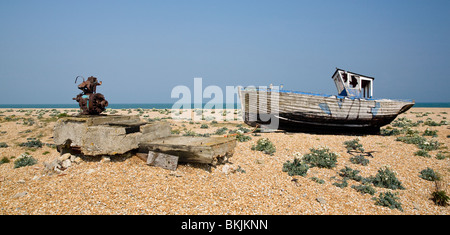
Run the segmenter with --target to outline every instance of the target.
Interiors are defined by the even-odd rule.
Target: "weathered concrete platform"
[[[57,146],[77,148],[85,155],[95,156],[100,155],[112,155],[123,154],[133,149],[137,149],[140,142],[151,141],[155,139],[169,136],[172,132],[169,124],[164,122],[152,123],[142,122],[138,116],[123,116],[115,115],[105,116],[81,116],[60,118],[55,125],[54,130],[54,141]]]
[[[139,145],[139,153],[147,153],[150,151],[163,153],[178,156],[179,158],[178,162],[184,162],[205,163],[213,165],[220,164],[224,162],[233,155],[236,144],[236,138],[214,137],[201,137],[179,136],[170,136],[146,142],[141,142]]]
[[[233,155],[236,144],[236,138],[216,137],[203,137],[171,136],[171,128],[169,123],[165,122],[148,123],[140,120],[139,116],[130,116],[108,115],[91,116],[86,116],[64,117],[58,120],[54,128],[54,141],[61,153],[77,151],[84,155],[91,156],[124,154],[130,151],[138,150],[139,157],[151,164],[158,165],[160,160],[163,166],[172,169],[176,169],[177,162],[185,162],[204,163],[213,165],[220,164],[224,162]],[[177,161],[168,158],[163,154],[178,157]],[[155,158],[148,162],[150,152]],[[156,153],[161,153],[161,157],[158,161]]]

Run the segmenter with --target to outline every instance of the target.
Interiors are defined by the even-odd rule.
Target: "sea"
[[[117,109],[135,109],[139,108],[146,109],[171,109],[174,105],[174,103],[142,103],[120,104],[110,104],[106,108]],[[32,108],[55,109],[65,108],[69,109],[76,108],[80,108],[77,102],[72,104],[0,104],[0,108]],[[227,108],[232,109],[241,109],[239,102],[234,104],[218,104],[214,107],[217,109]],[[200,107],[205,107],[206,103],[201,105],[188,104],[183,106],[182,108],[187,109],[194,109]],[[177,108],[181,105],[177,104]]]
[[[109,104],[107,108],[116,109],[135,109],[139,108],[146,109],[170,109],[175,105],[172,103],[132,103],[128,104]],[[0,104],[0,108],[34,108],[53,109],[66,108],[68,109],[79,108],[78,103],[74,103],[72,104]],[[422,103],[418,102],[412,107],[429,107],[450,108],[450,102],[430,103]],[[239,102],[234,104],[220,104],[215,107],[217,109],[221,109],[221,107],[226,108],[237,109],[241,108]],[[189,109],[187,108],[194,109],[200,107],[199,105],[190,104],[192,105],[186,105],[182,108]],[[201,105],[202,108],[205,107],[206,103]]]

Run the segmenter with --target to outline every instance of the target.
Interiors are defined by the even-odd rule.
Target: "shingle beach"
[[[439,149],[428,151],[429,157],[414,154],[420,149],[415,145],[395,140],[404,133],[395,136],[373,135],[354,136],[350,135],[331,135],[281,132],[250,134],[251,140],[237,143],[234,154],[225,165],[211,166],[199,164],[179,164],[176,172],[146,165],[142,160],[132,154],[108,158],[94,157],[84,157],[60,173],[50,173],[45,170],[44,162],[50,162],[61,155],[52,145],[53,126],[60,114],[74,115],[79,111],[75,109],[0,109],[0,142],[5,144],[0,149],[0,159],[5,159],[0,166],[0,214],[84,214],[190,214],[236,215],[345,214],[400,214],[404,215],[417,214],[450,215],[450,207],[437,206],[431,199],[431,194],[435,189],[435,182],[420,178],[421,171],[430,168],[439,173],[441,187],[450,195],[450,161],[448,148],[450,143],[450,108],[413,108],[396,119],[405,118],[419,124],[410,128],[422,136],[425,131],[436,131],[436,137],[423,136],[440,143]],[[181,135],[190,131],[200,134],[213,133],[220,128],[227,127],[227,131],[241,128],[253,129],[239,120],[214,122],[208,119],[196,122],[172,120],[166,111],[146,109],[109,110],[105,114],[140,115],[142,120],[171,122],[173,134]],[[284,163],[309,153],[311,148],[326,147],[338,155],[336,165],[332,169],[311,167],[305,176],[290,176],[282,170]],[[393,171],[405,189],[389,189],[372,185],[376,192],[372,195],[359,192],[354,188],[362,183],[348,178],[346,187],[335,186],[343,181],[340,171],[346,167],[359,171],[360,176],[367,178],[376,175],[379,170],[387,168]],[[370,152],[373,157],[365,156],[370,162],[366,165],[356,164],[349,160],[357,154],[348,152],[343,142],[357,139],[366,152]],[[402,210],[375,204],[375,198],[386,192],[393,192],[401,204]],[[262,138],[268,138],[276,148],[276,152],[271,155],[251,149]],[[15,168],[15,162],[25,152],[37,160],[37,164]],[[35,138],[43,143],[42,147],[19,146],[31,140],[26,138]],[[391,125],[387,128],[402,129]],[[185,113],[194,112],[188,109]]]

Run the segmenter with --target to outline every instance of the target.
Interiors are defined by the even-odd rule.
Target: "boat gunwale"
[[[336,95],[330,95],[317,93],[298,91],[284,90],[274,89],[266,88],[268,89],[263,88],[259,88],[253,87],[249,88],[249,90],[246,86],[245,88],[241,88],[241,91],[259,91],[270,92],[287,93],[298,94],[316,96],[330,98],[344,99],[357,100],[362,100],[373,101],[384,102],[393,101],[411,103],[415,104],[415,101],[411,99],[391,99],[381,98],[377,99],[369,98],[364,98],[352,97]]]

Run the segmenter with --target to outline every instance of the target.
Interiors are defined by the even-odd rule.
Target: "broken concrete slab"
[[[145,153],[150,151],[163,153],[180,157],[179,158],[179,162],[205,163],[212,165],[220,164],[226,162],[228,158],[233,155],[236,144],[236,138],[214,137],[203,137],[181,136],[169,136],[167,137],[161,138],[148,142],[141,142],[139,145],[139,153]]]
[[[67,151],[64,148],[78,149],[82,154],[91,156],[106,155],[114,155],[123,154],[131,150],[137,149],[140,142],[147,141],[151,141],[155,139],[169,136],[171,133],[171,128],[169,124],[164,122],[152,123],[142,122],[137,115],[124,116],[114,115],[102,115],[96,116],[82,115],[84,116],[66,117],[60,118],[55,125],[54,130],[54,141],[58,148],[63,153]]]
[[[149,151],[166,155],[155,155],[152,164],[159,164],[162,166],[176,169],[176,165],[180,162],[204,163],[212,165],[220,164],[226,162],[228,158],[233,155],[236,144],[236,138],[213,137],[171,136],[171,128],[169,123],[165,122],[161,122],[149,123],[141,121],[138,115],[130,116],[109,115],[89,116],[85,116],[66,117],[60,118],[55,125],[54,130],[54,141],[61,153],[80,154],[88,156],[106,156],[121,155],[139,149],[138,155],[142,155],[144,161],[151,160],[148,155]],[[178,158],[178,159],[168,157],[166,154]],[[170,163],[176,162],[173,167]],[[157,161],[161,158],[161,162]]]
[[[146,163],[147,163],[147,165],[159,167],[175,171],[177,167],[179,157],[177,156],[161,153],[149,151]]]

